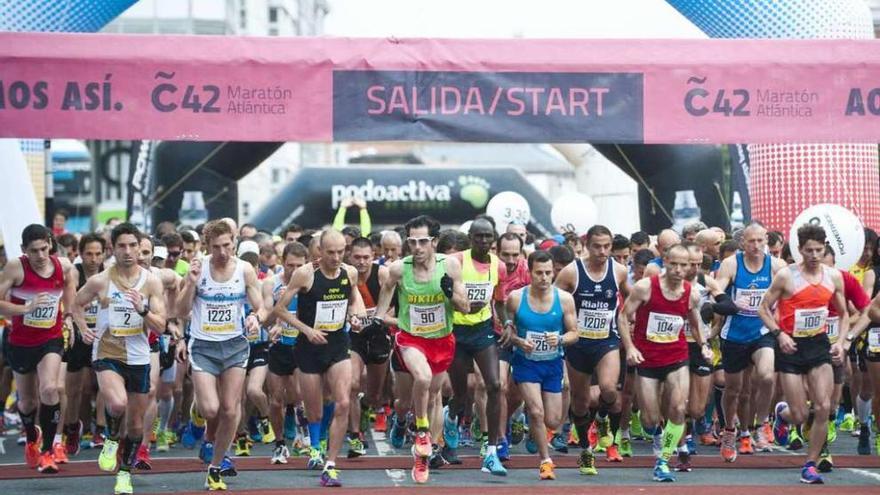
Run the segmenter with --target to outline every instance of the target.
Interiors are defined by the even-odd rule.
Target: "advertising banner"
[[[486,40],[194,37],[34,33],[1,33],[0,46],[0,137],[61,137],[103,139],[286,141],[424,140],[490,142],[698,143],[880,141],[880,42],[872,40]]]

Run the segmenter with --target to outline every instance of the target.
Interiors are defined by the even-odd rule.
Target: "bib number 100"
[[[817,315],[818,316],[806,316],[804,319],[804,326],[807,328],[817,328],[821,325],[822,317]]]

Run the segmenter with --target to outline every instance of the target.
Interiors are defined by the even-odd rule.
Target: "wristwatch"
[[[781,334],[781,330],[780,328],[776,328],[776,329],[770,331],[774,338],[779,338],[777,337]]]
[[[855,337],[854,336],[853,334],[848,334],[846,338],[847,341],[852,342],[853,342]]]
[[[139,311],[138,313],[142,318],[147,316],[146,315],[149,313],[150,310],[148,306],[144,306],[144,307],[143,311]]]

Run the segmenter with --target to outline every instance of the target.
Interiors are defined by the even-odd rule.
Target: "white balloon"
[[[559,233],[572,231],[580,235],[585,234],[596,222],[598,218],[598,210],[592,198],[586,194],[578,192],[569,193],[561,197],[554,202],[551,211],[551,220],[554,227]]]
[[[511,191],[504,191],[491,198],[486,207],[486,214],[490,216],[495,220],[497,233],[501,234],[505,232],[509,224],[516,221],[524,225],[528,224],[531,216],[530,207],[526,199],[518,193]]]
[[[813,223],[824,228],[826,235],[826,240],[835,252],[835,268],[846,270],[853,266],[861,257],[864,247],[864,228],[859,218],[849,210],[839,205],[823,203],[808,207],[797,216],[791,228],[789,236],[789,245],[794,259],[798,262],[803,261],[798,248],[797,228],[807,223]]]
[[[468,234],[469,232],[470,226],[472,225],[473,221],[474,220],[469,220],[461,224],[461,225],[458,230],[463,233]]]

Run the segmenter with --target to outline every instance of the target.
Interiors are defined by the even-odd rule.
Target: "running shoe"
[[[234,477],[238,474],[234,463],[230,457],[224,456],[221,462],[220,469],[220,475],[227,477]]]
[[[452,449],[456,449],[459,447],[460,437],[457,421],[450,418],[449,409],[447,405],[443,410],[443,438],[445,445]]]
[[[791,428],[789,432],[788,445],[788,450],[796,451],[802,449],[804,445],[803,439],[801,438],[801,434],[799,433],[797,428]]]
[[[810,484],[823,484],[824,480],[818,472],[815,465],[809,461],[802,469],[800,479],[801,483]]]
[[[725,429],[722,433],[721,442],[721,446],[720,453],[725,462],[733,462],[737,459],[736,436],[736,431],[734,430]]]
[[[418,431],[414,440],[413,449],[414,455],[421,456],[427,458],[431,455],[432,449],[432,444],[429,431]]]
[[[46,474],[53,474],[58,472],[59,470],[54,458],[53,454],[50,450],[46,452],[42,452],[40,455],[37,468],[38,472]]]
[[[646,432],[645,432],[640,420],[640,412],[636,411],[630,415],[630,427],[631,435],[633,439],[646,439],[647,437]]]
[[[750,435],[748,436],[743,436],[739,438],[738,454],[743,455],[750,455],[754,454],[754,449],[752,445],[752,439]]]
[[[203,441],[199,453],[199,458],[206,464],[210,464],[212,460],[214,453],[214,446],[212,442]]]
[[[227,487],[226,483],[222,479],[219,468],[209,468],[205,483],[205,488],[209,491],[226,491]]]
[[[261,435],[261,440],[263,444],[271,444],[275,442],[276,436],[273,429],[271,424],[268,419],[269,418],[259,419],[258,425]]]
[[[760,426],[758,428],[756,434],[755,451],[760,452],[768,452],[772,451],[773,437],[773,432],[769,422],[765,422]]]
[[[843,432],[847,432],[858,431],[855,427],[855,417],[853,413],[848,413],[844,415],[843,421],[839,424],[839,430]]]
[[[288,449],[286,445],[282,444],[277,444],[274,448],[270,463],[274,465],[287,464],[290,454]]]
[[[556,478],[554,470],[554,464],[550,461],[543,461],[539,467],[539,480],[555,480]]]
[[[837,429],[835,424],[833,421],[829,421],[828,423],[826,440],[828,444],[832,443],[836,440],[837,436]]]
[[[133,489],[131,481],[131,475],[129,471],[124,470],[120,470],[116,475],[116,479],[114,489],[114,495],[128,495],[133,494]]]
[[[633,455],[632,443],[629,437],[621,437],[619,443],[619,451],[622,457],[632,457]]]
[[[788,407],[787,402],[780,402],[775,406],[774,411],[773,436],[776,442],[781,446],[786,446],[789,442],[789,435],[790,425],[781,417],[781,412]]]
[[[511,445],[517,445],[521,443],[525,437],[526,433],[526,427],[524,418],[524,414],[521,412],[514,416],[511,427]]]
[[[69,459],[67,454],[65,445],[60,442],[53,444],[52,451],[53,457],[56,464],[65,464],[69,462]]]
[[[455,449],[451,449],[447,446],[444,445],[441,450],[441,454],[444,460],[449,464],[455,465],[459,465],[463,463],[459,458]]]
[[[239,434],[235,441],[235,456],[250,456],[250,444],[246,434]]]
[[[309,455],[309,459],[306,467],[310,470],[314,470],[323,469],[324,465],[323,457],[320,450],[314,447],[310,448]]]
[[[149,446],[145,444],[141,444],[138,448],[136,453],[134,467],[141,470],[151,470],[151,460],[149,450]]]
[[[393,447],[397,449],[402,449],[404,445],[406,437],[406,425],[398,423],[396,418],[392,420],[392,425],[390,435],[390,440]]]
[[[606,416],[604,419],[597,419],[595,423],[597,428],[598,444],[601,447],[606,449],[613,444],[614,439],[611,431],[610,422],[610,418]]]
[[[587,448],[580,453],[578,460],[578,465],[579,473],[583,475],[597,475],[598,473],[595,463],[595,456],[591,449]]]
[[[680,448],[678,452],[678,462],[675,467],[675,471],[680,472],[692,472],[692,467],[690,463],[690,454],[685,446],[684,448]]]
[[[347,458],[356,458],[361,456],[366,455],[367,452],[363,443],[359,438],[350,438],[348,439],[349,447],[347,454]]]
[[[878,455],[880,455],[880,434],[875,433],[875,449]]]
[[[332,466],[327,466],[323,469],[321,474],[320,483],[322,487],[341,487],[342,485],[341,481],[339,478],[339,472],[336,467],[331,465]]]
[[[861,425],[859,432],[857,451],[859,455],[871,455],[870,438],[870,430],[868,425]]]
[[[538,450],[537,444],[535,442],[531,436],[529,436],[526,441],[526,450],[531,454],[536,454]]]
[[[302,438],[296,437],[293,442],[291,452],[290,450],[291,455],[296,457],[307,456],[309,453],[309,447]]]
[[[376,432],[385,432],[387,428],[387,416],[384,410],[384,408],[380,408],[380,409],[376,411],[376,419],[373,428]]]
[[[499,443],[497,447],[497,452],[498,456],[501,461],[508,461],[510,458],[509,445],[507,439],[503,438]]]
[[[550,447],[556,451],[562,453],[568,453],[568,446],[566,441],[562,433],[555,433],[552,438],[550,443]]]
[[[181,436],[181,443],[185,449],[193,449],[205,433],[205,427],[197,427],[190,421],[185,427]]]
[[[117,464],[118,441],[114,441],[109,439],[106,439],[99,455],[98,461],[99,469],[106,472],[112,472],[116,470]]]
[[[826,442],[823,446],[819,456],[819,461],[817,465],[818,471],[823,473],[827,473],[833,471],[833,461]]]
[[[81,420],[78,420],[74,428],[68,428],[65,439],[65,445],[66,451],[69,456],[74,456],[78,454],[80,450],[80,446],[83,428],[83,424]]]
[[[503,465],[498,457],[497,452],[493,452],[483,457],[481,470],[485,473],[489,473],[495,476],[507,476],[507,469]]]
[[[103,447],[106,438],[103,433],[105,427],[97,427],[95,432],[90,443],[91,448]]]
[[[668,462],[662,459],[657,459],[653,471],[653,480],[659,482],[675,482],[675,477],[668,465]]]
[[[449,462],[443,457],[441,448],[436,444],[432,444],[432,454],[429,459],[429,465],[431,469],[439,469],[449,464]]]
[[[685,441],[685,445],[688,451],[688,455],[698,455],[696,442],[694,439],[693,435],[686,435]]]
[[[655,431],[652,436],[652,453],[655,458],[660,458],[662,453],[662,428],[656,427]]]
[[[166,430],[162,430],[157,434],[156,451],[159,452],[168,452],[170,449],[170,432]]]
[[[606,453],[606,462],[622,462],[623,459],[620,453],[616,444],[612,444],[607,448]]]
[[[700,435],[700,444],[706,446],[715,446],[719,445],[719,441],[716,437],[711,431],[707,431]]]
[[[32,469],[38,467],[40,461],[42,436],[40,428],[37,426],[37,437],[34,442],[25,442],[25,458],[27,467]]]
[[[425,457],[416,454],[415,447],[413,445],[412,450],[414,460],[414,464],[411,473],[412,480],[418,484],[422,484],[427,483],[429,476],[429,460]]]

